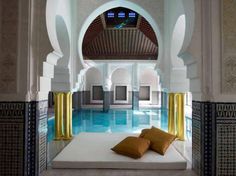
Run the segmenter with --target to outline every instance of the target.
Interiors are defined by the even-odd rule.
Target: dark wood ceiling
[[[107,28],[105,21],[102,15],[97,17],[89,27],[85,35],[83,43],[83,54],[86,59],[98,60],[109,59],[113,60],[114,59],[142,60],[156,60],[158,55],[158,42],[155,33],[149,23],[142,17],[140,17],[136,27],[134,28],[125,28],[119,29],[111,28]]]

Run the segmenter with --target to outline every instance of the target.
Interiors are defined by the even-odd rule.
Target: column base
[[[104,91],[103,94],[103,110],[104,112],[108,112],[110,109],[110,98],[111,92],[109,91]]]
[[[135,110],[139,110],[139,91],[132,91],[132,109]]]
[[[161,95],[161,108],[163,109],[167,109],[168,107],[168,93],[167,92],[163,92],[162,90]]]
[[[75,92],[73,93],[72,102],[72,106],[74,110],[81,110],[82,108],[83,92],[81,91],[77,91],[79,92]]]

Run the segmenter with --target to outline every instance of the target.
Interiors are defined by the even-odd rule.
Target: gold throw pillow
[[[151,141],[151,143],[150,148],[158,153],[162,155],[164,155],[166,151],[172,142],[175,140],[176,136],[173,135],[159,129],[155,127],[150,128],[152,129],[144,129],[140,135],[141,138],[147,139]]]
[[[121,141],[121,142],[111,149],[112,150],[117,153],[123,155],[136,159],[139,158],[141,158],[146,151],[148,150],[150,143],[150,141],[146,139],[137,137],[130,136]]]

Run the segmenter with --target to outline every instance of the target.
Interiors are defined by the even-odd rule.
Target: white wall
[[[153,92],[154,91],[160,91],[161,87],[160,89],[159,81],[159,77],[155,71],[150,69],[146,69],[141,71],[140,72],[140,85],[150,85]]]
[[[167,11],[168,9],[168,15],[166,12],[165,21],[165,26],[168,30],[167,29],[165,35],[166,43],[166,47],[169,48],[167,52],[167,56],[171,58],[165,62],[166,66],[164,67],[168,68],[168,64],[170,69],[169,72],[169,78],[167,77],[168,80],[163,80],[166,82],[170,81],[169,82],[169,91],[172,92],[188,92],[189,90],[189,81],[187,78],[187,70],[182,59],[178,56],[182,47],[184,41],[186,25],[186,21],[184,13],[184,9],[183,5],[180,0],[169,0],[165,1],[165,7]]]
[[[133,90],[131,88],[131,76],[129,72],[125,69],[121,68],[118,68],[118,69],[114,71],[111,78],[112,80],[112,85],[111,90],[114,91],[114,85],[117,84],[121,84],[128,85],[128,91],[129,91]]]
[[[90,91],[91,90],[91,86],[94,84],[98,84],[102,86],[103,85],[102,76],[102,75],[98,69],[94,68],[90,68],[86,73],[86,80],[85,78],[86,83],[85,86],[86,84],[85,89],[86,91]]]

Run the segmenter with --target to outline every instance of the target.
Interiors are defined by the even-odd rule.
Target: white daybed
[[[113,169],[156,169],[181,170],[186,169],[187,165],[186,159],[175,149],[173,145],[169,147],[164,156],[160,155],[155,152],[148,150],[141,159],[133,159],[125,156],[119,155],[114,152],[110,149],[126,137],[129,136],[137,136],[137,134],[117,133],[81,133],[73,139],[71,143],[66,146],[61,153],[58,154],[52,162],[52,168],[64,168],[69,169],[74,168],[87,169],[91,168],[96,169],[102,168]]]

